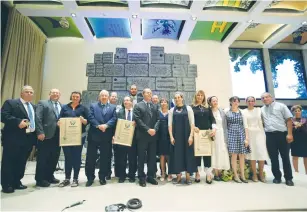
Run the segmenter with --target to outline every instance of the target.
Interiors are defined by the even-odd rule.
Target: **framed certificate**
[[[82,134],[82,124],[80,119],[79,117],[77,118],[60,118],[60,140],[59,145],[62,146],[75,146],[80,145],[82,144],[81,140]]]
[[[195,156],[211,156],[212,154],[212,141],[210,136],[211,130],[201,130],[197,133],[194,133],[194,152]]]
[[[126,120],[122,119],[118,119],[117,122],[115,134],[114,139],[114,144],[117,144],[126,146],[130,146],[132,145],[133,137],[135,129],[135,126],[133,125],[133,121]]]

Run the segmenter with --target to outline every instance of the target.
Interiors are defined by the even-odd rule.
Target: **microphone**
[[[62,211],[67,210],[65,209],[71,208],[82,204],[87,200],[84,200],[77,202],[69,206],[65,207]]]

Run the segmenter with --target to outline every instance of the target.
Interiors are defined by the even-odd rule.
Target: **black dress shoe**
[[[119,178],[118,184],[119,183],[124,183],[125,182],[125,178]]]
[[[153,185],[158,185],[158,182],[153,178],[149,177],[148,179],[147,177],[147,182]]]
[[[106,185],[106,180],[104,179],[102,179],[99,181],[101,185]]]
[[[142,187],[146,187],[146,183],[144,179],[140,180],[139,181],[139,185]]]
[[[50,185],[50,183],[48,181],[44,180],[42,181],[38,181],[36,182],[36,186],[41,187],[49,187]]]
[[[107,180],[111,180],[111,176],[109,175],[108,177],[107,175],[105,179]]]
[[[2,188],[2,192],[5,193],[14,193],[14,188],[9,186],[10,187]]]
[[[93,183],[93,180],[88,180],[86,184],[86,187],[90,187]]]
[[[59,180],[55,178],[52,179],[47,181],[51,184],[56,184],[60,183],[60,180]]]
[[[135,178],[129,178],[129,182],[132,183],[136,182],[135,181]]]
[[[273,183],[276,184],[280,184],[281,182],[281,180],[279,179],[275,179],[277,178],[273,179]]]
[[[14,188],[17,190],[22,190],[27,189],[27,186],[23,185],[24,184],[19,184],[20,185],[16,185]]]
[[[294,186],[294,184],[292,180],[286,180],[286,185],[289,186]]]

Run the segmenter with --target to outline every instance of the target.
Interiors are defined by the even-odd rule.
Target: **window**
[[[304,66],[301,51],[291,50],[270,50],[270,55],[271,67],[275,97],[275,98],[284,99],[307,99],[306,80],[304,70]]]
[[[229,49],[230,55],[230,60],[232,80],[233,94],[241,98],[245,98],[248,96],[253,96],[260,99],[261,94],[266,91],[265,77],[264,72],[263,58],[261,50],[257,49]]]

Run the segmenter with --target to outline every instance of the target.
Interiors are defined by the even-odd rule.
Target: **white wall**
[[[147,40],[136,43],[132,43],[130,40],[118,39],[103,39],[90,43],[80,39],[66,38],[49,39],[47,43],[45,65],[43,79],[43,85],[42,98],[48,98],[48,93],[51,88],[59,88],[62,94],[61,103],[68,103],[70,93],[74,90],[86,90],[87,82],[87,78],[85,75],[86,63],[93,62],[94,53],[111,52],[115,52],[116,47],[128,48],[128,52],[145,53],[150,53],[150,46],[165,46],[165,53],[174,53],[189,54],[191,64],[198,64],[198,77],[196,80],[196,88],[205,90],[207,96],[214,95],[218,96],[222,107],[228,106],[228,99],[232,93],[228,48],[217,42],[211,41],[194,41],[183,44],[179,44],[175,41],[171,40]]]

